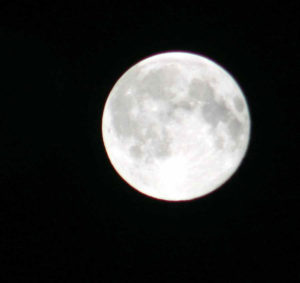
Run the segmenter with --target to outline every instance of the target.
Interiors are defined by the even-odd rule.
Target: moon
[[[248,147],[250,134],[250,117],[247,102],[241,89],[233,77],[220,65],[208,58],[197,54],[186,52],[166,52],[153,55],[142,60],[128,69],[120,78],[113,87],[105,103],[102,119],[102,130],[103,142],[108,156],[115,170],[131,187],[143,194],[156,199],[168,201],[187,201],[204,196],[214,191],[227,181],[236,171],[240,165],[246,153]]]

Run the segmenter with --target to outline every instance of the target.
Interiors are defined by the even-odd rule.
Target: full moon
[[[105,103],[102,119],[102,135],[105,148],[112,165],[120,176],[131,186],[138,191],[150,197],[167,201],[186,201],[201,197],[217,189],[229,179],[236,171],[240,165],[246,153],[249,142],[250,132],[250,118],[248,106],[244,94],[235,80],[225,69],[215,62],[207,58],[197,54],[185,52],[165,52],[148,57],[140,61],[127,70],[114,85]]]

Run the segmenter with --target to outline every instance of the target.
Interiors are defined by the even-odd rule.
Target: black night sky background
[[[243,2],[230,6],[227,1],[159,1],[69,1],[59,0],[31,1],[12,0],[0,2],[0,268],[0,282],[242,282],[300,282],[299,229],[299,188],[295,171],[299,170],[296,135],[299,95],[299,52],[296,1],[277,1]],[[213,194],[190,202],[174,203],[158,201],[147,197],[130,188],[114,171],[105,153],[101,135],[101,117],[105,101],[111,89],[121,74],[138,61],[155,53],[171,50],[180,50],[198,53],[213,59],[231,72],[242,88],[248,101],[252,120],[251,138],[248,152],[240,168],[233,178]]]

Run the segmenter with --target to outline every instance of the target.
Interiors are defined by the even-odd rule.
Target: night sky
[[[216,1],[135,1],[70,1],[58,0],[32,1],[8,0],[0,2],[0,267],[0,282],[131,282],[295,282],[300,280],[299,231],[299,204],[300,198],[298,177],[294,173],[299,170],[296,135],[299,95],[299,54],[296,1],[262,2],[258,5],[247,1],[231,7],[228,2],[221,4]],[[234,177],[213,194],[190,202],[172,203],[148,198],[129,187],[113,169],[105,153],[101,135],[101,117],[105,101],[116,80],[131,66],[142,59],[157,52],[179,50],[198,53],[213,59],[228,70],[235,78],[243,90],[249,105],[252,122],[250,143],[246,157]]]

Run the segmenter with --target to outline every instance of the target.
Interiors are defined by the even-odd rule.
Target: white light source
[[[102,120],[102,131],[105,148],[113,167],[125,181],[138,191],[154,198],[171,201],[178,201],[194,199],[205,195],[216,189],[229,179],[239,166],[247,150],[250,132],[250,119],[247,103],[241,89],[229,73],[216,63],[202,56],[185,52],[166,52],[149,57],[139,62],[122,75],[113,88],[105,104]]]

